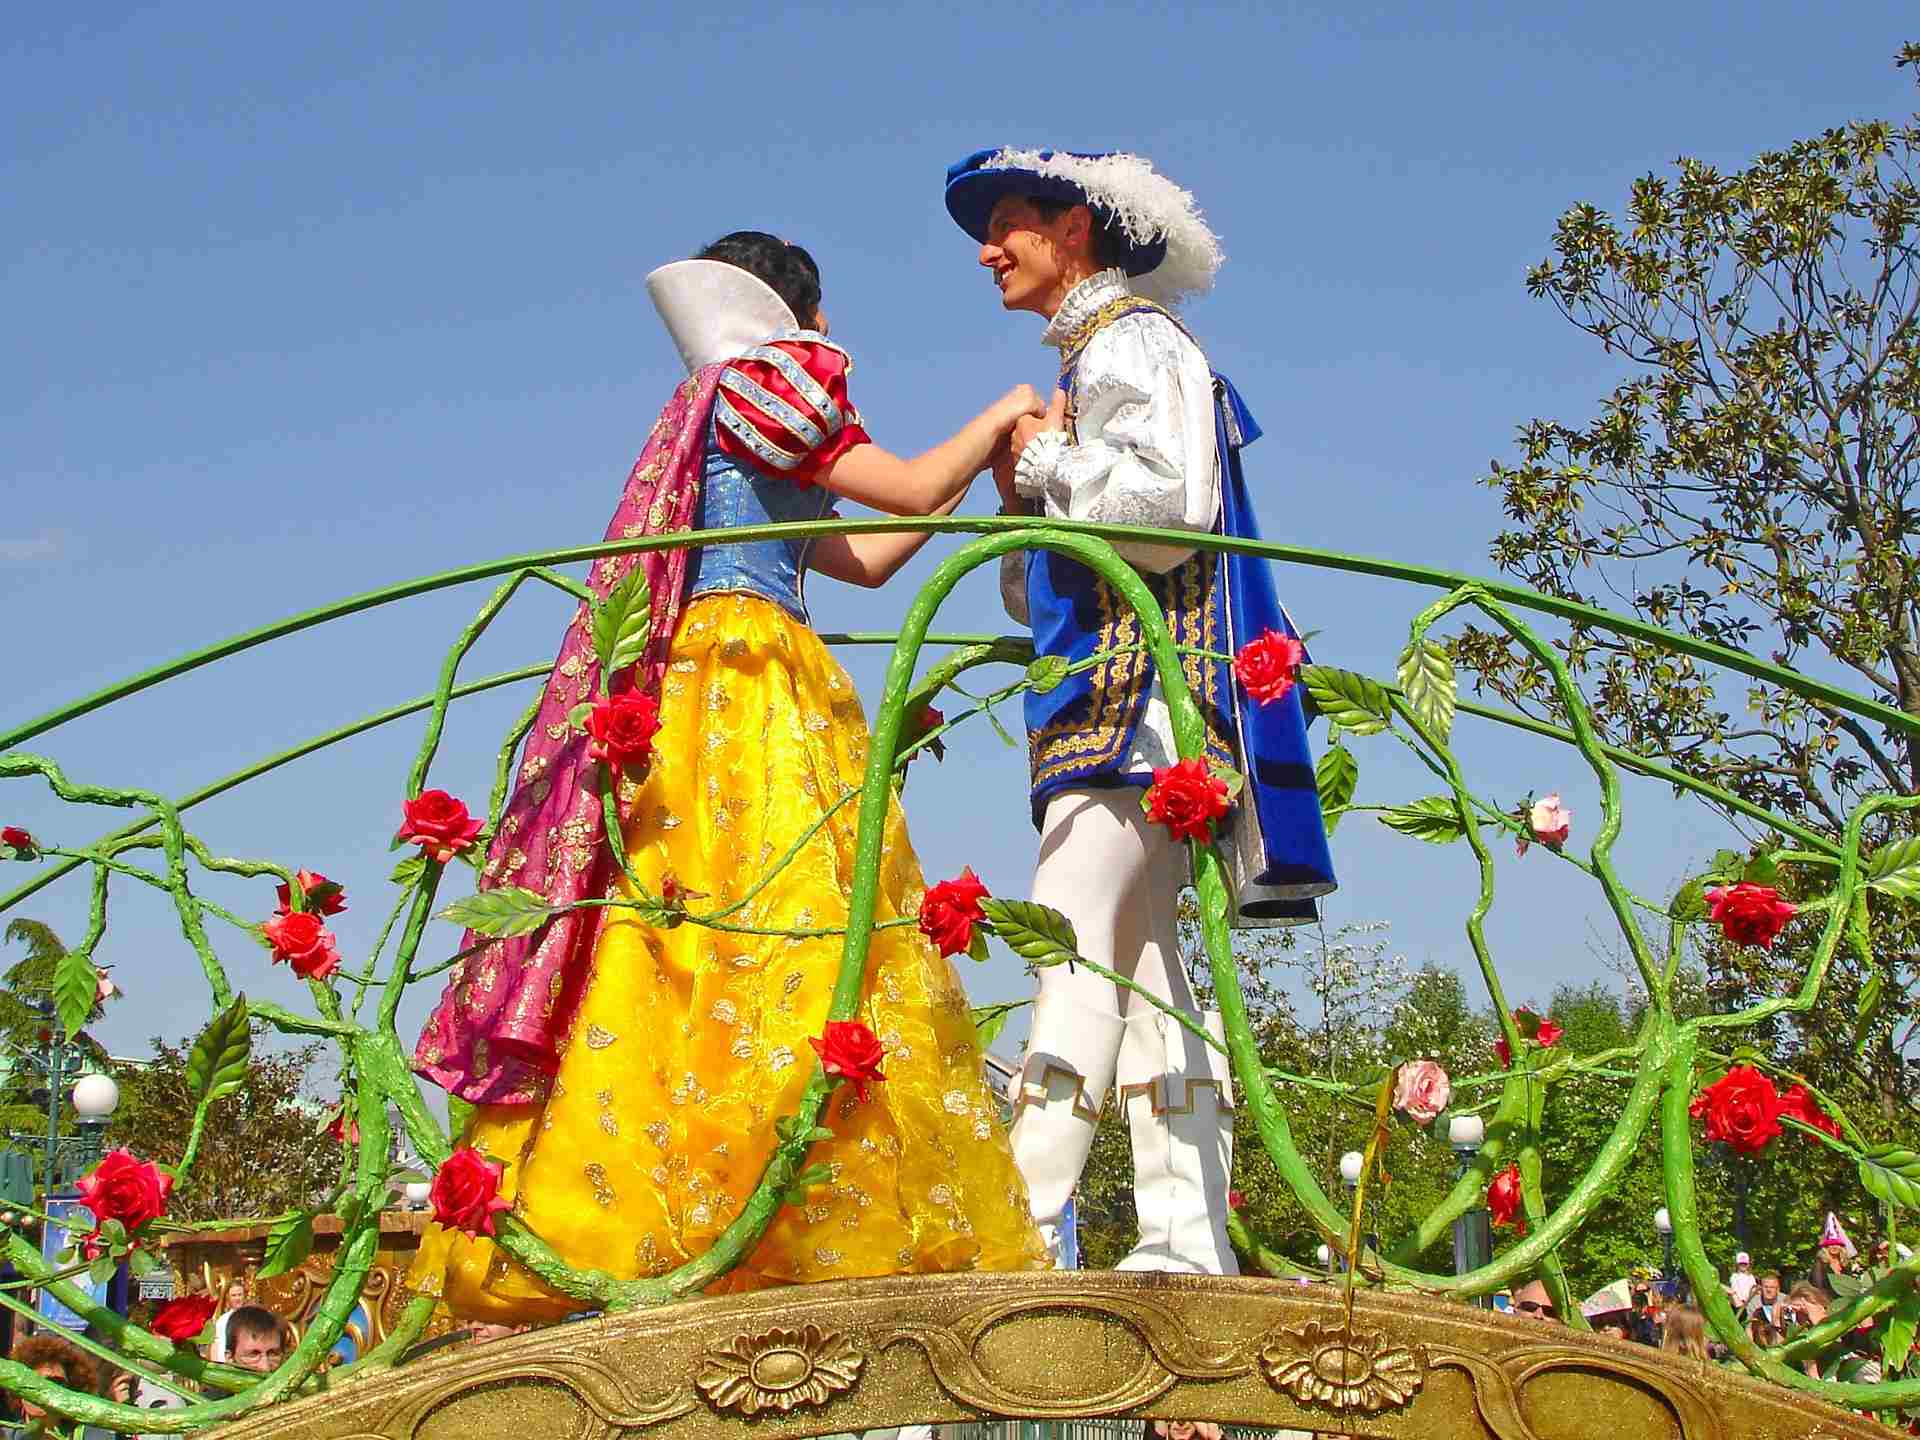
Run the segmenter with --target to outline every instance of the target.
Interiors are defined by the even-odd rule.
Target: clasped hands
[[[1004,509],[1024,512],[1029,506],[1014,488],[1014,474],[1020,456],[1036,435],[1049,431],[1065,431],[1065,391],[1055,390],[1050,404],[1043,406],[1031,385],[1021,384],[1009,392],[1001,403],[1014,418],[992,455],[990,465]]]

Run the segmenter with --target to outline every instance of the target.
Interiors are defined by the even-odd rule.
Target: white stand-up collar
[[[1124,271],[1116,267],[1099,272],[1081,281],[1070,291],[1043,332],[1042,343],[1057,349],[1063,347],[1088,319],[1103,306],[1132,293]]]

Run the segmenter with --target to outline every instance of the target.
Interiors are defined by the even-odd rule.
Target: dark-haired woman
[[[526,940],[490,942],[457,973],[415,1056],[420,1071],[478,1107],[465,1142],[503,1161],[513,1210],[572,1265],[624,1276],[660,1275],[703,1253],[740,1212],[812,1073],[839,964],[853,872],[856,806],[842,801],[862,783],[868,737],[855,687],[807,623],[803,578],[811,570],[870,587],[890,577],[926,537],[876,535],[711,544],[676,568],[661,555],[599,561],[593,583],[604,591],[647,562],[658,648],[616,679],[614,692],[659,702],[650,763],[627,765],[619,790],[627,861],[647,896],[682,895],[693,912],[727,911],[728,929],[649,926],[627,911],[583,909]],[[849,395],[850,357],[826,337],[817,269],[804,251],[759,232],[739,232],[649,277],[649,291],[692,376],[663,412],[608,534],[638,535],[824,518],[838,495],[892,513],[941,513],[955,506],[1017,418],[1043,409],[1029,386],[1009,392],[940,446],[908,460],[872,444]],[[1046,1261],[996,1112],[957,973],[913,926],[875,932],[859,1017],[884,1047],[883,1078],[837,1090],[823,1119],[834,1133],[809,1155],[833,1176],[780,1212],[760,1243],[721,1283],[726,1289],[919,1271],[1036,1268]],[[583,624],[563,647],[485,869],[486,883],[528,886],[556,901],[632,891],[600,845],[599,764],[567,713],[597,694],[598,670]],[[412,1281],[463,1318],[510,1323],[562,1316],[577,1308],[485,1240],[434,1229]],[[889,809],[876,920],[915,916],[925,886],[896,805]]]

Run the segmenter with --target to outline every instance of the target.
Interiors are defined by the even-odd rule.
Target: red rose
[[[1245,1199],[1241,1192],[1236,1189],[1230,1189],[1228,1193],[1227,1202],[1230,1210],[1237,1212],[1245,1207]]]
[[[941,710],[929,704],[922,709],[915,732],[909,739],[909,743],[917,742],[946,723],[946,718]],[[917,758],[922,753],[932,753],[937,762],[944,762],[945,740],[935,739],[915,750],[912,758]]]
[[[1233,661],[1234,674],[1248,694],[1263,705],[1284,698],[1296,682],[1298,668],[1305,657],[1305,647],[1299,640],[1277,631],[1269,630],[1239,650]]]
[[[89,1175],[78,1181],[79,1195],[99,1225],[117,1219],[131,1235],[148,1222],[165,1214],[174,1179],[150,1162],[137,1160],[129,1151],[122,1149],[108,1153]]]
[[[147,1328],[155,1334],[178,1343],[186,1343],[199,1338],[215,1314],[217,1302],[209,1295],[187,1295],[167,1302],[155,1313]]]
[[[1742,881],[1730,887],[1718,887],[1705,891],[1712,921],[1720,925],[1728,939],[1738,945],[1768,948],[1796,912],[1795,906],[1782,900],[1776,888]]]
[[[591,739],[589,754],[592,759],[604,761],[619,769],[644,769],[652,759],[654,738],[661,726],[658,702],[651,697],[628,692],[613,698],[596,700],[588,717],[586,729]]]
[[[968,866],[958,877],[938,883],[926,892],[919,910],[919,929],[945,957],[971,952],[975,943],[974,927],[987,921],[978,901],[990,894]]]
[[[301,869],[296,872],[296,878],[302,889],[304,909],[322,916],[330,916],[347,910],[343,887],[319,873]],[[276,888],[280,914],[288,913],[290,909],[290,887],[283,883]]]
[[[272,948],[274,960],[288,962],[296,974],[304,979],[326,979],[339,967],[340,959],[335,949],[335,937],[314,912],[288,912],[274,916],[261,927]]]
[[[510,1208],[510,1202],[499,1196],[502,1168],[489,1161],[471,1146],[463,1146],[453,1151],[435,1174],[430,1191],[430,1198],[436,1223],[472,1235],[495,1235],[495,1213]]]
[[[1704,1118],[1706,1139],[1724,1142],[1741,1154],[1758,1154],[1782,1131],[1777,1119],[1783,1104],[1771,1079],[1751,1066],[1737,1066],[1695,1098],[1689,1110],[1696,1118]]]
[[[1211,838],[1213,822],[1226,814],[1230,804],[1230,791],[1226,783],[1213,775],[1202,759],[1192,759],[1155,770],[1146,798],[1148,820],[1166,825],[1175,840],[1206,840]]]
[[[1486,1205],[1495,1226],[1512,1226],[1519,1231],[1524,1231],[1524,1222],[1519,1218],[1523,1202],[1520,1171],[1517,1164],[1510,1164],[1495,1176],[1487,1190]]]
[[[325,1128],[324,1133],[343,1146],[349,1143],[356,1145],[360,1143],[360,1129],[356,1115],[350,1118],[349,1106],[343,1102],[333,1113],[331,1120]]]
[[[1542,1021],[1534,1037],[1535,1041],[1543,1047],[1552,1047],[1564,1034],[1564,1028],[1548,1018]]]
[[[1510,1049],[1504,1037],[1493,1041],[1493,1048],[1503,1068],[1511,1068],[1512,1059]]]
[[[403,803],[404,821],[396,838],[419,844],[425,854],[442,864],[473,845],[483,826],[483,822],[470,816],[466,806],[442,789],[424,791],[419,797]]]
[[[14,826],[0,827],[0,844],[10,848],[15,852],[13,858],[27,860],[35,858],[38,850],[37,843],[28,831],[23,828]]]
[[[809,1042],[818,1054],[827,1076],[841,1076],[853,1084],[860,1102],[867,1099],[867,1082],[886,1079],[879,1068],[885,1054],[881,1043],[868,1026],[860,1021],[828,1021],[822,1037],[811,1038]]]
[[[1776,1114],[1787,1116],[1837,1139],[1842,1135],[1838,1123],[1823,1110],[1804,1085],[1796,1083],[1780,1097]]]

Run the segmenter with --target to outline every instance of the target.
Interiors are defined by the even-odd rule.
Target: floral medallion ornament
[[[1405,1407],[1425,1383],[1427,1364],[1424,1348],[1388,1344],[1384,1335],[1356,1334],[1341,1327],[1310,1320],[1302,1327],[1276,1331],[1259,1352],[1261,1367],[1270,1385],[1301,1403],[1339,1411],[1357,1410],[1370,1413]]]
[[[708,1352],[696,1381],[697,1388],[718,1411],[738,1410],[750,1417],[766,1409],[788,1412],[800,1406],[820,1405],[855,1386],[866,1357],[846,1336],[823,1331],[812,1323],[798,1330],[775,1328],[757,1336],[740,1335],[728,1346]]]

